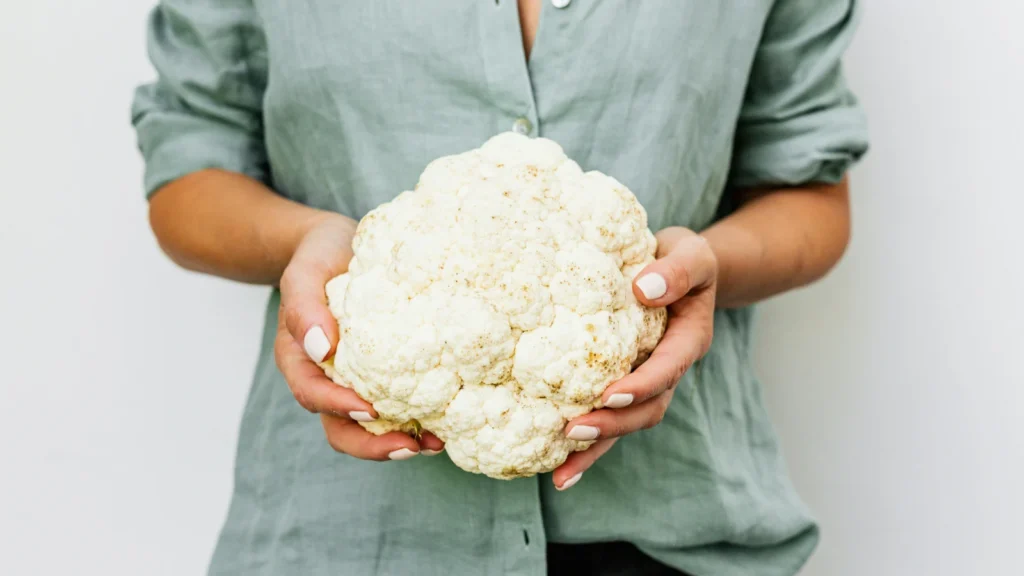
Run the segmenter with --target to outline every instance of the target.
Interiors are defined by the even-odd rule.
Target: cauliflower
[[[370,212],[358,224],[349,271],[325,285],[330,309],[339,324],[340,342],[335,355],[320,365],[329,377],[373,404],[381,419],[361,425],[375,433],[429,430],[444,441],[451,460],[464,470],[503,480],[554,470],[569,454],[593,443],[565,438],[566,421],[600,407],[602,391],[645,359],[664,334],[666,310],[644,307],[632,296],[632,277],[654,258],[656,243],[642,206],[625,186],[601,172],[585,172],[553,141],[508,132],[492,137],[479,149],[438,159],[427,165],[416,186]]]

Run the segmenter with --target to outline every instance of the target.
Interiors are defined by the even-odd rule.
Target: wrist
[[[354,235],[358,223],[354,220],[339,213],[323,210],[304,207],[304,213],[295,219],[290,231],[286,244],[287,260],[290,260],[306,237],[315,230],[323,230],[335,236],[348,244]]]
[[[351,239],[354,235],[358,225],[358,222],[351,218],[339,213],[326,210],[315,209],[301,228],[300,240],[307,235],[314,229],[328,229],[339,235]]]
[[[740,227],[730,226],[728,222],[721,222],[701,232],[718,261],[718,279],[716,287],[716,306],[722,308],[742,307],[753,302],[742,295],[746,292],[743,287],[736,284],[742,280],[741,271],[760,268],[763,259],[764,245],[760,237]]]

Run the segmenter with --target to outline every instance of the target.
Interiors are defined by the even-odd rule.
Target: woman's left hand
[[[603,407],[567,423],[566,432],[568,438],[597,441],[585,451],[573,453],[553,474],[554,484],[560,489],[566,489],[578,482],[583,473],[622,436],[643,429],[651,428],[661,421],[673,396],[673,390],[684,373],[708,351],[712,339],[718,269],[718,262],[706,240],[692,231],[681,227],[672,227],[659,231],[657,259],[641,271],[633,281],[633,291],[639,302],[652,307],[668,307],[668,322],[664,336],[649,358],[633,372],[609,386],[602,396]]]

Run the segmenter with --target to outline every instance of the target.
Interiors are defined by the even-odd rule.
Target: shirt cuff
[[[138,145],[145,162],[144,183],[145,196],[148,200],[163,186],[179,178],[204,169],[219,169],[243,174],[264,182],[268,179],[268,169],[263,141],[252,133],[237,127],[223,124],[211,119],[168,110],[153,110],[138,113],[133,120],[137,131]]]
[[[738,136],[738,146],[731,171],[730,184],[737,188],[748,188],[781,185],[795,186],[810,183],[834,184],[840,182],[846,173],[869,150],[865,115],[859,106],[846,106],[821,110],[784,121],[745,126]]]

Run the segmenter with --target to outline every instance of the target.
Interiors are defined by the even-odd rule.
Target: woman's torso
[[[576,1],[559,10],[545,0],[529,62],[524,55],[516,2],[357,3],[314,1],[301,4],[258,2],[266,37],[269,82],[264,101],[265,137],[276,187],[285,194],[313,205],[338,209],[357,217],[413,185],[421,169],[436,156],[474,148],[496,132],[513,129],[524,118],[532,134],[556,139],[583,168],[598,168],[625,182],[651,211],[652,228],[676,224],[700,227],[713,218],[728,172],[734,126],[769,0],[741,0],[710,5],[696,0],[660,0],[638,3]]]
[[[525,56],[519,8],[513,0],[410,2],[255,1],[262,27],[249,44],[252,72],[267,74],[262,130],[274,188],[288,198],[357,217],[414,185],[421,169],[435,157],[474,148],[498,132],[516,128],[556,140],[585,169],[598,169],[624,182],[646,207],[653,230],[674,224],[701,229],[716,217],[728,178],[734,131],[747,79],[771,0],[651,0],[642,2],[575,0],[560,9],[543,0],[529,59]],[[547,476],[503,482],[461,472],[442,456],[383,465],[336,455],[324,440],[319,423],[294,402],[273,363],[271,345],[276,319],[276,293],[268,304],[262,354],[242,422],[233,501],[210,571],[219,574],[543,574],[545,542],[628,540],[663,561],[693,573],[791,574],[815,546],[816,528],[787,479],[748,359],[749,311],[718,312],[713,350],[684,377],[663,424],[623,439],[571,491],[556,492]]]

